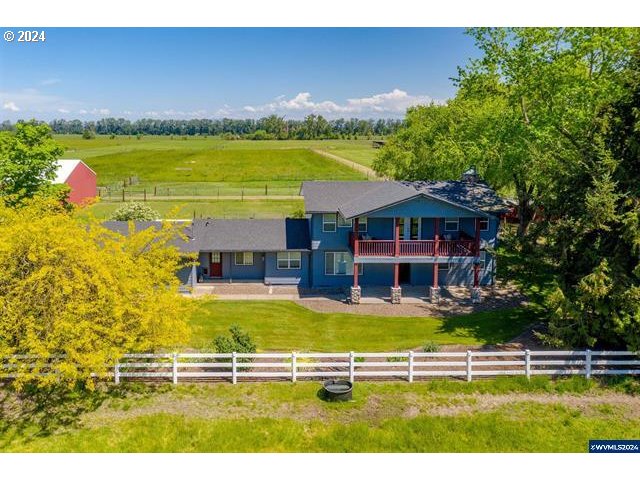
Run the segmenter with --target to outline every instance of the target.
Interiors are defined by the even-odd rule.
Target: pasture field
[[[587,453],[588,439],[634,439],[640,429],[640,384],[637,379],[586,380],[580,377],[552,380],[545,377],[526,378],[520,377],[477,381],[433,380],[410,384],[405,382],[356,382],[352,402],[327,404],[320,397],[320,382],[213,384],[169,385],[123,384],[119,387],[105,386],[92,393],[43,396],[41,403],[19,398],[5,390],[1,395],[5,413],[0,420],[0,450],[7,452],[576,452]]]
[[[215,337],[221,334],[227,334],[230,326],[236,323],[249,333],[260,350],[337,352],[344,351],[384,351],[405,350],[423,346],[428,340],[443,344],[483,345],[507,342],[518,335],[529,325],[538,319],[530,309],[506,309],[442,318],[420,317],[397,317],[315,312],[290,301],[226,301],[202,299],[197,301],[199,307],[190,322],[192,329],[192,338],[189,346],[197,348],[210,348]]]
[[[85,140],[79,135],[56,135],[55,139],[66,147],[65,158],[78,158],[86,159],[97,156],[146,150],[152,151],[173,150],[193,151],[217,149],[232,150],[276,150],[299,149],[315,149],[324,150],[369,167],[377,151],[373,148],[371,140],[263,140],[259,141],[247,140],[226,140],[219,137],[187,136],[185,141],[181,136],[144,136],[138,139],[134,136],[117,136],[112,139],[106,135],[100,135],[93,139]]]
[[[65,158],[81,158],[98,173],[99,186],[108,187],[111,191],[102,190],[102,196],[119,193],[124,186],[128,193],[140,196],[146,190],[147,194],[205,196],[230,195],[298,195],[301,182],[305,180],[365,180],[372,175],[357,170],[348,165],[325,157],[313,151],[315,149],[339,155],[350,161],[367,163],[375,152],[369,141],[332,140],[324,141],[305,141],[297,140],[275,141],[226,140],[215,137],[191,137],[147,136],[139,138],[124,136],[113,138],[102,136],[87,140],[78,136],[60,135],[55,138],[66,147]]]
[[[183,219],[202,218],[284,218],[303,208],[303,202],[299,200],[273,200],[268,200],[178,200],[151,200],[145,203],[161,214],[163,218],[178,218]],[[92,215],[101,220],[109,219],[113,212],[123,205],[122,202],[114,202],[102,201],[80,212],[81,217]]]

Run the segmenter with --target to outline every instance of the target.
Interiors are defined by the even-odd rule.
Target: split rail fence
[[[201,353],[127,354],[113,368],[112,377],[116,384],[126,380],[153,380],[170,381],[176,384],[180,381],[229,381],[234,384],[241,380],[250,379],[297,381],[307,379],[346,378],[353,382],[357,379],[404,380],[411,382],[422,379],[444,377],[459,378],[471,381],[475,378],[522,375],[529,378],[533,375],[581,375],[587,378],[604,375],[640,375],[640,352],[616,351],[525,351],[510,351],[423,352],[349,353]],[[56,374],[55,362],[57,357],[52,357],[45,368],[30,356],[15,356],[3,359],[3,378],[14,378],[29,368],[38,368],[39,374]]]

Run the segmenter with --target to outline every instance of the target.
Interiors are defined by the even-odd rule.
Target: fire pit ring
[[[352,394],[353,386],[352,382],[345,380],[328,380],[323,383],[325,394],[325,399],[329,401],[348,401],[352,399]]]

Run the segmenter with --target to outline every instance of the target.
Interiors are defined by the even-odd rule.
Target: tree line
[[[385,136],[395,133],[402,123],[400,119],[374,119],[342,118],[329,120],[320,115],[311,114],[300,120],[287,119],[277,115],[272,115],[258,119],[195,119],[185,120],[145,118],[133,121],[122,118],[105,118],[95,121],[55,119],[48,123],[55,134],[82,134],[86,132],[103,135],[200,135],[225,136],[230,138],[267,139],[348,139],[356,137]],[[9,121],[4,121],[0,126],[0,130],[13,130],[16,126]]]

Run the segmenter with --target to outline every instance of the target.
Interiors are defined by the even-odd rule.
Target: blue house
[[[474,301],[480,301],[480,286],[494,284],[496,261],[490,250],[497,245],[500,216],[508,211],[508,205],[470,168],[459,181],[304,182],[302,186],[306,218],[269,220],[195,220],[190,227],[186,251],[197,252],[198,260],[189,277],[189,283],[257,281],[270,285],[296,285],[302,288],[348,287],[352,303],[360,302],[362,286],[389,286],[392,303],[400,303],[403,285],[425,286],[432,300],[439,299],[441,286],[469,286]]]

